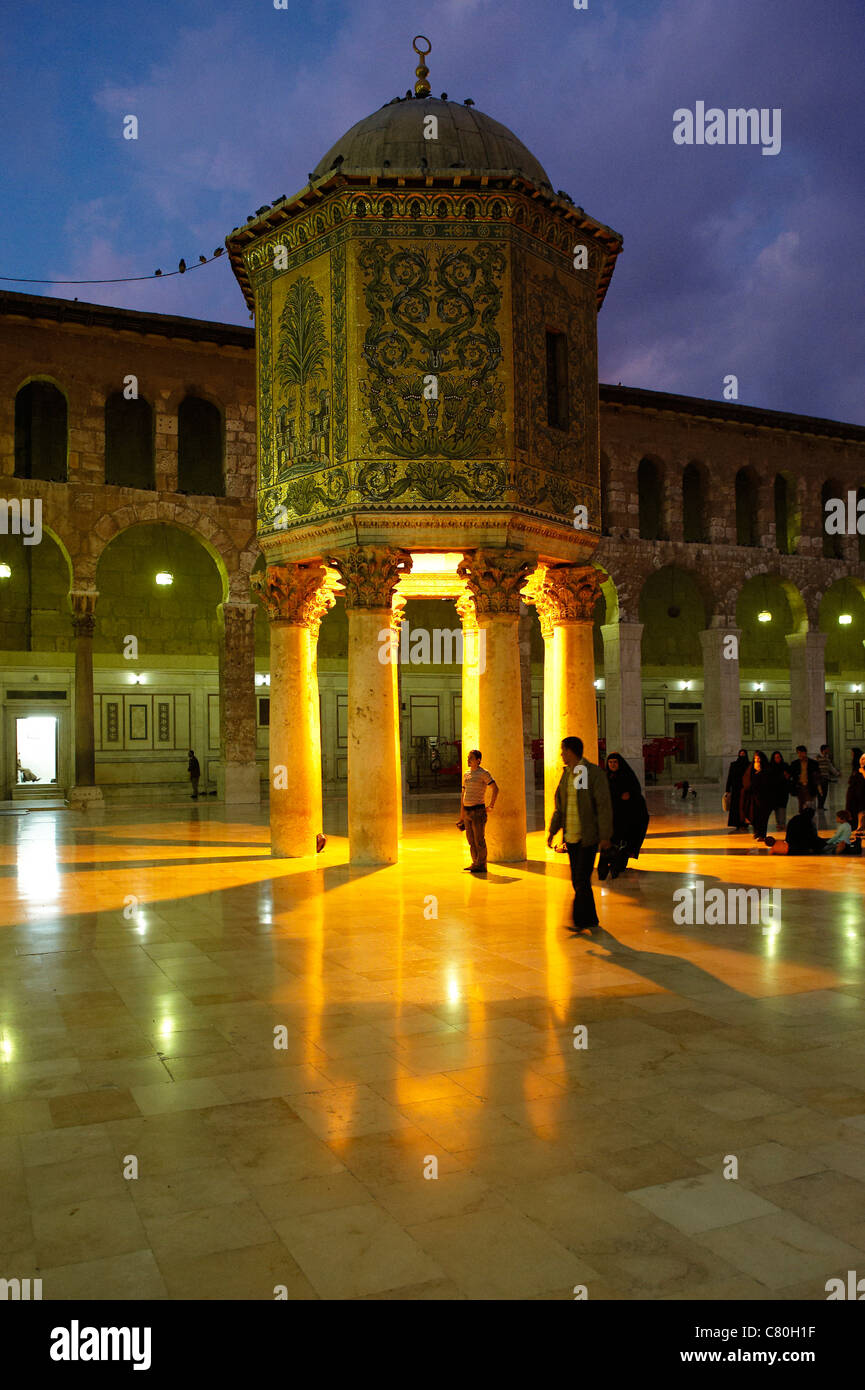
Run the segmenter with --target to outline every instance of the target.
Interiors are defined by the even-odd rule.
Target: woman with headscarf
[[[771,756],[769,764],[769,771],[772,788],[772,806],[775,814],[776,826],[779,830],[784,828],[786,824],[786,809],[790,791],[790,775],[788,766],[779,750],[774,750]]]
[[[849,780],[846,799],[846,809],[849,814],[853,830],[854,843],[861,845],[865,830],[865,753],[860,753],[859,761]]]
[[[638,776],[618,751],[607,754],[606,765],[613,810],[613,850],[608,857],[608,864],[599,863],[598,871],[601,878],[606,877],[606,868],[613,878],[626,869],[629,857],[637,859],[649,824],[649,815]]]
[[[754,839],[760,842],[765,842],[769,817],[773,809],[774,801],[774,786],[768,760],[764,752],[757,750],[753,756],[753,760],[744,773],[742,785],[742,803],[743,815],[753,825]]]
[[[787,854],[792,855],[820,854],[823,849],[823,844],[814,822],[814,807],[806,806],[797,814],[792,817],[787,828],[786,838]]]
[[[728,826],[737,830],[745,830],[747,823],[742,812],[742,784],[745,772],[750,764],[747,753],[744,749],[740,749],[736,759],[730,764],[726,783],[725,794],[729,797],[728,818]]]

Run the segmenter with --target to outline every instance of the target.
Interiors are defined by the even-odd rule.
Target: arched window
[[[826,529],[826,522],[827,518],[826,505],[831,499],[844,499],[846,515],[846,492],[837,481],[829,479],[824,484],[821,491],[821,521],[823,533],[822,546],[822,553],[824,558],[837,559],[844,559],[843,536],[836,534],[830,534]]]
[[[648,458],[643,458],[638,467],[637,477],[638,491],[639,533],[641,539],[654,540],[662,539],[661,531],[663,510],[662,503],[662,484],[660,471],[654,461]]]
[[[748,466],[737,471],[735,482],[736,531],[736,543],[740,546],[755,547],[759,544],[758,529],[758,494],[756,477]]]
[[[107,399],[105,405],[105,484],[153,490],[155,486],[154,427],[152,406],[144,398],[126,399],[123,392],[116,392]]]
[[[42,381],[31,381],[20,389],[15,400],[14,472],[16,477],[49,481],[67,481],[67,407],[65,398],[55,385]]]
[[[688,543],[707,542],[705,492],[703,471],[697,463],[691,461],[684,471],[682,481],[683,540]]]
[[[225,496],[223,469],[223,435],[221,415],[216,406],[201,398],[190,395],[181,404],[178,411],[178,491],[189,494],[215,496]]]

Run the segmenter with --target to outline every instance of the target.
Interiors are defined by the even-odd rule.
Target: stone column
[[[826,702],[824,654],[827,635],[814,630],[787,635],[786,639],[790,652],[791,728],[791,745],[806,744],[810,757],[816,757],[819,748],[826,740]]]
[[[509,548],[500,550],[475,550],[459,565],[458,572],[474,598],[480,637],[478,688],[478,744],[485,764],[499,785],[499,798],[486,826],[490,860],[501,862],[518,862],[526,859],[526,812],[522,701],[518,624],[521,589],[536,564],[535,557]]]
[[[519,637],[523,726],[523,754],[527,811],[534,811],[535,788],[534,783],[534,768],[531,751],[532,705],[531,636],[531,612],[526,603],[521,602],[518,631]]]
[[[548,825],[554,809],[554,794],[562,773],[562,763],[559,744],[555,738],[555,713],[557,685],[556,672],[557,649],[554,643],[554,627],[549,604],[542,602],[537,605],[544,647],[543,734],[544,760],[544,808],[545,825]]]
[[[598,757],[597,703],[594,682],[593,616],[600,589],[599,573],[591,566],[563,565],[549,568],[543,581],[542,600],[548,607],[553,627],[554,669],[554,694],[551,712],[552,722],[551,735],[555,755],[559,760],[561,738],[574,735],[582,738],[586,760],[597,763]]]
[[[466,770],[468,752],[479,745],[478,715],[480,658],[480,636],[474,600],[470,592],[467,590],[454,601],[462,623],[463,643],[461,706],[461,737],[462,771]]]
[[[321,748],[315,645],[321,616],[329,605],[323,593],[326,572],[320,564],[269,565],[265,574],[252,575],[253,590],[265,605],[270,621],[270,807],[271,853],[276,857],[300,857],[315,854],[316,836],[321,829]]]
[[[401,669],[399,644],[401,627],[405,617],[406,598],[400,594],[394,594],[391,613],[392,649],[394,659],[392,664],[394,691],[394,711],[395,767],[397,786],[397,831],[398,839],[402,839],[405,786],[405,771],[401,751],[401,734],[402,728],[401,705]]]
[[[394,659],[398,654],[382,634],[392,634],[392,599],[401,575],[411,572],[410,552],[385,546],[353,546],[334,555],[328,562],[339,571],[344,585],[348,624],[348,815],[350,859],[353,865],[380,865],[397,863],[399,826],[399,732]]]
[[[96,786],[95,775],[94,683],[93,672],[93,637],[95,629],[95,608],[99,593],[91,591],[70,591],[75,657],[75,784],[68,792],[67,798],[71,808],[78,809],[103,806],[102,789]]]
[[[704,692],[704,748],[703,768],[708,780],[725,781],[729,765],[735,758],[742,741],[741,722],[739,652],[741,630],[722,623],[699,633],[703,654]]]
[[[324,582],[315,592],[307,607],[310,678],[307,699],[307,715],[312,766],[317,772],[312,779],[312,815],[317,834],[323,831],[323,792],[322,788],[323,772],[321,728],[321,705],[318,681],[317,646],[322,619],[336,602],[334,587],[336,576],[325,573]]]
[[[258,805],[261,799],[256,754],[255,640],[254,636],[255,608],[254,603],[223,603],[218,606],[219,638],[220,748],[220,761],[217,774],[217,797],[227,805]]]
[[[606,751],[619,751],[644,783],[643,742],[643,715],[641,665],[641,641],[643,624],[620,622],[602,625],[601,629],[604,645],[604,659],[606,714]]]

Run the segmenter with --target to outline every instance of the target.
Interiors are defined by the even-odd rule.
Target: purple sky
[[[8,12],[0,38],[4,172],[0,215],[4,276],[70,278],[145,275],[209,253],[256,208],[302,186],[320,156],[346,128],[413,83],[412,35],[429,35],[432,90],[466,98],[513,129],[577,203],[622,234],[625,243],[599,323],[601,380],[720,399],[724,375],[736,374],[742,403],[865,423],[863,276],[863,69],[865,6],[861,0],[593,1],[581,12],[568,0],[441,0],[435,5],[377,0],[289,0],[288,11],[275,11],[272,0],[152,0],[140,7],[93,0],[72,7],[37,0]],[[136,284],[70,287],[4,282],[12,289],[248,324],[243,299],[225,260],[179,277]],[[782,108],[782,149],[776,157],[763,156],[759,147],[681,147],[673,143],[673,111],[700,101],[719,107]],[[139,141],[121,139],[122,116],[139,118]]]

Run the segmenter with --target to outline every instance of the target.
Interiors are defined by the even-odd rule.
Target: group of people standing
[[[752,827],[754,839],[781,853],[860,852],[860,842],[865,834],[865,755],[860,748],[854,749],[845,807],[836,814],[838,829],[828,841],[819,837],[814,820],[815,812],[823,813],[830,785],[842,776],[832,762],[829,747],[823,744],[817,759],[811,758],[805,745],[797,746],[795,758],[788,764],[778,749],[769,756],[758,749],[750,760],[743,748],[729,767],[724,799],[729,827],[740,832]],[[767,833],[770,816],[774,813],[777,830],[786,829],[786,839],[780,847]],[[787,825],[787,806],[791,795],[797,799],[798,811]]]

